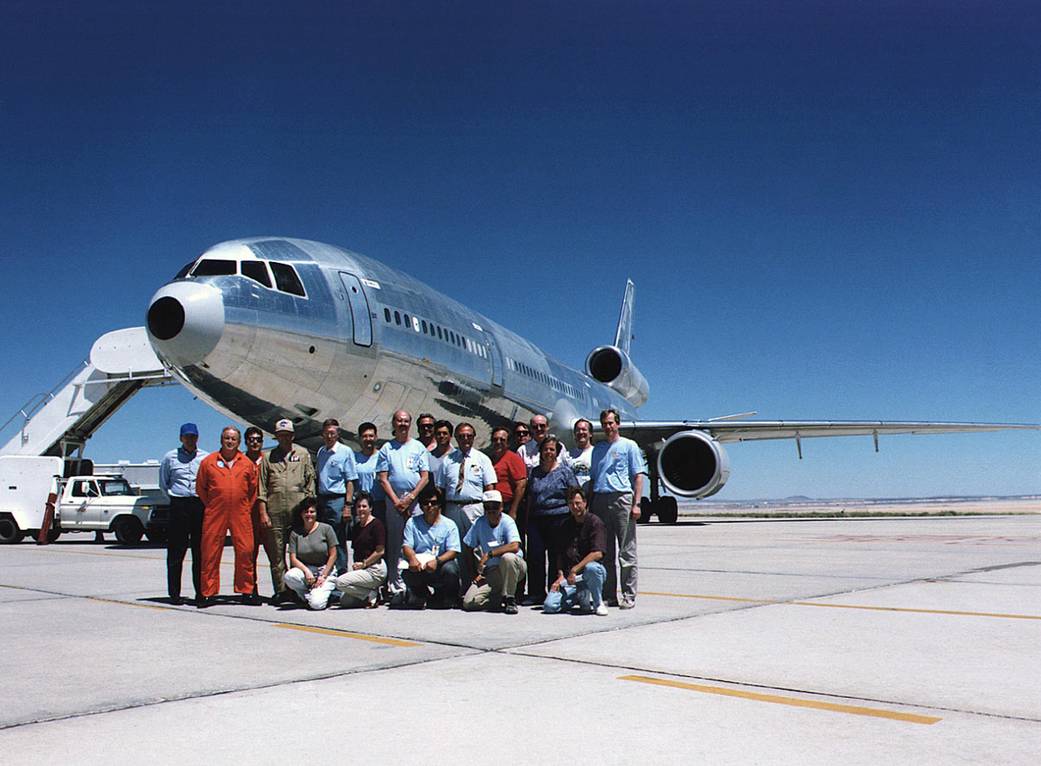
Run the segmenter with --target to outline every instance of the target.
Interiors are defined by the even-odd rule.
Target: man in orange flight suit
[[[253,560],[253,533],[252,510],[257,494],[257,466],[239,450],[241,437],[237,428],[229,426],[222,431],[220,450],[207,456],[200,465],[196,479],[196,490],[205,507],[203,518],[201,547],[202,557],[202,598],[198,603],[199,608],[211,607],[220,588],[220,563],[226,533],[230,530],[235,553],[234,590],[241,595],[242,604],[257,605],[261,601],[255,593],[255,572]]]

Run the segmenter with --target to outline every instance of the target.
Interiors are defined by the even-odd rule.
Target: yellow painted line
[[[1041,615],[1002,613],[898,607],[795,601],[770,600],[700,594],[684,594],[640,591],[640,595],[665,597],[750,603],[774,605],[784,605],[826,608],[906,613],[999,618],[1006,619],[1041,620]]]
[[[167,606],[148,604],[133,603],[114,599],[110,599],[98,597],[88,596],[87,600],[103,603],[116,604],[126,606],[151,609],[167,611],[174,608],[171,606]]]
[[[285,623],[275,623],[276,627],[338,637],[355,639],[399,647],[419,647],[420,643],[404,640],[368,635],[333,629],[322,628]]]
[[[931,725],[943,720],[939,717],[918,715],[882,709],[825,702],[792,697],[743,691],[722,687],[704,685],[636,675],[619,676],[618,680],[630,681],[756,701],[777,704],[893,720],[926,725]]]

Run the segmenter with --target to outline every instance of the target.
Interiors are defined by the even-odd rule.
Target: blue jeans
[[[318,520],[331,526],[336,533],[338,539],[336,561],[336,573],[342,572],[348,568],[348,557],[346,547],[346,526],[343,516],[345,498],[341,495],[321,495],[319,499],[319,513]]]
[[[592,562],[587,564],[579,575],[580,579],[573,586],[563,581],[558,591],[549,591],[543,604],[543,613],[566,613],[571,611],[572,607],[578,604],[584,612],[591,612],[598,608],[602,600],[602,590],[606,575],[606,568],[599,562]]]

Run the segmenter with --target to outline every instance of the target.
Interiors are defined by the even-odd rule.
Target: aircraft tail
[[[633,337],[632,330],[634,302],[634,284],[631,279],[627,279],[625,291],[621,306],[614,342],[614,346],[623,351],[626,355],[630,355],[630,345]]]

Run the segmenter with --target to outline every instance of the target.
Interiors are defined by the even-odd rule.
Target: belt
[[[337,498],[344,497],[346,493],[319,493],[318,496],[320,498]]]
[[[451,505],[470,505],[474,504],[483,503],[483,499],[474,499],[472,500],[464,500],[446,501],[446,504]]]

